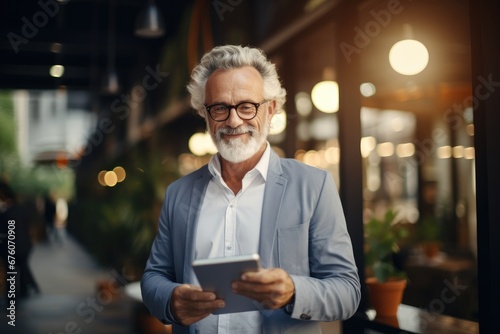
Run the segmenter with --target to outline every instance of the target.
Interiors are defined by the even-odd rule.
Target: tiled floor
[[[136,314],[144,311],[143,306],[125,295],[123,286],[130,281],[117,272],[99,268],[81,246],[61,229],[61,242],[35,244],[30,260],[31,267],[40,289],[40,294],[33,294],[28,298],[17,302],[15,327],[8,325],[5,300],[0,300],[0,333],[41,334],[82,333],[101,334],[141,334],[136,325]],[[104,290],[97,288],[97,281],[112,279],[113,284],[111,290]]]

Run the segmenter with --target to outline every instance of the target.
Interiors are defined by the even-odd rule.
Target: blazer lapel
[[[272,151],[271,152],[269,166],[265,189],[264,193],[260,235],[259,253],[261,258],[261,263],[262,267],[266,268],[274,266],[278,263],[278,258],[272,258],[277,256],[277,252],[273,252],[273,248],[275,247],[276,234],[283,197],[287,183],[287,179],[281,176],[282,172],[280,161],[278,156]]]
[[[205,170],[201,177],[194,181],[193,189],[192,189],[189,206],[186,231],[185,255],[184,268],[184,281],[188,281],[190,283],[195,283],[191,281],[192,276],[191,273],[191,264],[194,260],[195,254],[195,246],[196,232],[200,210],[206,189],[211,178],[211,175],[205,165]]]

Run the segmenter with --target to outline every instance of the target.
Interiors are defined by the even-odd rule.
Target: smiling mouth
[[[252,136],[253,134],[251,129],[245,128],[238,128],[234,129],[230,128],[224,128],[219,131],[219,135],[221,139],[222,138],[229,140],[233,139],[237,139],[245,135]]]
[[[245,135],[251,136],[249,132],[243,132],[245,133],[226,134],[221,134],[221,139],[228,143],[234,142],[237,141],[241,141],[245,140]]]
[[[223,134],[224,137],[228,137],[229,138],[234,137],[238,137],[242,136],[246,134],[251,134],[248,132],[242,132],[244,133],[239,133],[227,134]]]

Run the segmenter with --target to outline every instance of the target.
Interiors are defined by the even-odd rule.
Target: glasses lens
[[[237,106],[237,111],[240,118],[245,119],[250,119],[254,117],[256,113],[257,110],[255,105],[251,103],[242,103]]]
[[[217,104],[219,105],[214,105],[210,107],[209,112],[214,120],[222,120],[226,118],[229,111],[229,108],[226,106],[222,104]]]

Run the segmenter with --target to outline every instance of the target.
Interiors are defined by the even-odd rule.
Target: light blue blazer
[[[263,333],[321,333],[320,322],[348,319],[356,311],[360,298],[360,283],[340,199],[330,172],[311,167],[292,159],[280,159],[272,150],[265,188],[262,213],[259,251],[261,259],[261,265],[265,268],[279,267],[288,272],[294,282],[296,289],[293,313],[289,315],[282,310],[263,310]],[[194,333],[194,328],[179,326],[169,312],[170,299],[173,289],[181,283],[194,283],[189,280],[193,275],[191,264],[194,259],[196,229],[203,197],[212,176],[206,165],[198,170],[175,181],[168,187],[160,217],[158,233],[154,241],[141,283],[142,298],[149,311],[164,323],[173,323],[173,333]]]

